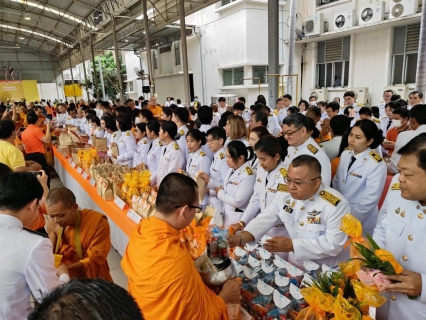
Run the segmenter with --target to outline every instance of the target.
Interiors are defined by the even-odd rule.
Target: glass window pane
[[[349,60],[350,56],[350,43],[351,37],[349,36],[343,38],[343,42],[342,47],[343,45],[342,52],[342,60]]]
[[[224,70],[223,71],[223,85],[226,86],[233,85],[232,76],[232,69],[226,69]]]
[[[325,43],[323,40],[322,42],[318,42],[317,51],[317,63],[324,63],[325,61]]]
[[[325,86],[327,87],[331,87],[332,85],[332,79],[333,75],[332,74],[333,68],[333,64],[331,63],[327,63],[326,71],[327,69],[326,76],[326,82]]]
[[[317,83],[317,87],[323,88],[324,86],[325,88],[325,64],[319,64],[318,66]]]
[[[394,28],[393,47],[393,54],[403,54],[405,50],[406,34],[406,26],[402,26],[404,27],[398,27]]]
[[[344,77],[343,86],[348,86],[349,72],[349,61],[344,61]]]
[[[414,54],[409,54],[407,55],[406,70],[406,79],[405,83],[414,83],[416,82],[416,78],[417,62],[418,54],[416,53]]]
[[[334,76],[333,85],[334,87],[339,86],[341,86],[342,82],[342,71],[343,63],[341,62],[335,62],[334,65]]]
[[[403,69],[404,59],[404,55],[394,55],[393,68],[393,75],[392,84],[403,84]]]

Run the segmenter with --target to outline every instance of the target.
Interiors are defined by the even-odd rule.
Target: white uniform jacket
[[[134,151],[133,162],[133,167],[135,167],[141,164],[146,164],[147,156],[149,148],[150,150],[151,144],[151,140],[146,137],[145,137],[139,141]]]
[[[80,132],[84,134],[87,134],[86,130],[88,122],[87,118],[85,117],[84,116],[81,120],[79,128]]]
[[[179,138],[176,137],[176,141],[178,144],[182,154],[184,160],[181,167],[179,168],[185,170],[188,156],[188,152],[186,144],[186,135],[189,130],[188,129],[186,126],[187,125],[185,125],[178,128],[178,132]]]
[[[319,264],[324,264],[330,267],[335,267],[340,262],[349,258],[349,251],[342,249],[347,240],[347,235],[340,230],[342,217],[351,210],[349,204],[343,196],[335,190],[329,187],[325,187],[321,186],[317,192],[313,197],[306,200],[296,200],[292,198],[285,187],[282,188],[278,187],[277,194],[274,200],[254,219],[246,226],[245,230],[252,234],[257,242],[274,226],[282,220],[293,241],[294,251],[289,253],[288,261],[301,267],[303,260],[311,260]]]
[[[260,168],[259,165],[259,159],[258,159],[256,154],[254,154],[254,156],[252,160],[250,160],[250,165],[255,173],[257,173],[257,169]]]
[[[283,121],[287,115],[287,109],[289,108],[284,108],[279,110],[278,109],[277,116],[277,121],[280,126],[282,126],[283,122]]]
[[[387,170],[386,164],[380,156],[369,148],[362,153],[356,155],[356,159],[349,170],[348,169],[353,154],[353,150],[346,150],[342,153],[337,171],[333,181],[333,188],[342,193],[345,198],[349,201],[351,208],[351,214],[357,218],[362,223],[363,231],[371,235],[376,225],[378,214],[378,205],[384,186],[386,180]]]
[[[244,143],[247,148],[249,146],[249,142],[246,137],[242,137],[237,139],[232,140],[229,138],[228,137],[226,141],[225,142],[225,146],[226,146],[232,141],[240,141]]]
[[[215,190],[215,186],[224,186],[223,182],[227,175],[229,168],[226,161],[226,153],[225,148],[222,148],[214,154],[213,161],[210,168],[210,180],[208,184],[207,183],[207,188],[209,188],[210,200],[210,205],[219,213],[223,213],[223,202],[217,198]]]
[[[157,173],[158,168],[160,159],[162,154],[162,148],[166,147],[165,146],[159,139],[160,138],[156,138],[152,142],[149,150],[147,155],[146,164],[149,171],[150,169],[151,175],[151,185],[155,185],[156,181]]]
[[[217,195],[218,199],[224,202],[224,225],[227,227],[241,220],[242,215],[248,204],[253,191],[256,177],[248,161],[236,170],[230,168],[223,182],[223,188]]]
[[[130,131],[122,132],[117,144],[119,150],[119,154],[117,158],[117,163],[121,165],[127,165],[132,168],[133,162],[133,156],[136,145],[136,141],[134,136],[132,132],[129,130]]]
[[[39,302],[54,288],[60,284],[69,281],[69,275],[62,275],[59,279],[56,275],[56,270],[54,267],[54,261],[52,244],[49,239],[30,231],[24,230],[22,222],[13,216],[4,214],[0,214],[0,241],[2,245],[0,251],[0,319],[5,320],[19,320],[26,319],[32,309],[30,302],[30,294],[32,293],[35,299]]]
[[[272,112],[268,118],[268,123],[267,128],[270,133],[275,136],[276,136],[280,133],[282,129],[278,122],[277,116],[274,114]]]
[[[159,163],[156,180],[156,185],[159,187],[162,180],[167,174],[174,172],[179,172],[177,170],[182,168],[184,160],[184,156],[183,156],[178,144],[175,140],[166,145],[165,148],[160,152],[161,157]]]
[[[56,121],[57,125],[61,127],[65,125],[68,117],[68,113],[67,112],[62,114],[57,114],[56,119]]]
[[[187,174],[192,178],[195,180],[197,175],[198,171],[202,171],[208,175],[210,174],[211,161],[210,159],[200,147],[198,150],[194,152],[189,154],[186,169]],[[208,195],[206,194],[204,198],[203,200],[202,198],[200,205],[207,205],[208,203]]]
[[[401,196],[400,185],[398,181],[399,173],[393,179],[389,187],[387,198],[387,203],[384,203],[387,207],[381,221],[379,221],[374,232],[373,238],[381,248],[390,251],[401,265],[404,270],[420,273],[422,278],[422,294],[415,300],[409,300],[405,294],[392,292],[386,293],[380,293],[386,296],[387,302],[381,307],[377,309],[377,315],[376,319],[381,320],[422,319],[426,319],[426,273],[424,236],[426,233],[426,207],[421,205],[418,201],[406,200]]]
[[[310,137],[304,142],[304,143],[297,147],[288,146],[288,154],[284,161],[284,166],[287,171],[293,159],[301,155],[310,155],[314,157],[319,161],[321,165],[321,169],[322,183],[326,186],[330,186],[331,180],[331,164],[329,158],[319,145]]]

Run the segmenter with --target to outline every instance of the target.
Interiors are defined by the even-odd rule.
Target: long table
[[[55,160],[55,169],[64,186],[71,190],[75,194],[78,204],[81,208],[90,209],[100,212],[106,215],[110,224],[111,236],[111,242],[115,249],[123,256],[126,247],[130,236],[137,224],[127,216],[128,211],[126,209],[122,210],[112,201],[107,201],[98,195],[96,189],[91,184],[89,180],[84,179],[83,175],[78,173],[76,168],[72,167],[67,158],[54,148],[53,149]]]

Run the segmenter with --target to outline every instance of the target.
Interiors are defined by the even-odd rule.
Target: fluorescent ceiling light
[[[31,18],[27,12],[25,15],[25,18],[23,19],[27,20],[31,20]]]
[[[19,37],[20,40],[24,40],[25,38],[21,36],[22,37]]]

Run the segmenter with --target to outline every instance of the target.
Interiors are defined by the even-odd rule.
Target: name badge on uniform
[[[259,178],[258,177],[257,182],[261,183],[261,179]]]
[[[294,212],[293,211],[293,210],[290,206],[286,205],[282,208],[287,212],[290,213]]]
[[[267,192],[275,193],[278,191],[275,189],[269,188],[268,187]]]
[[[362,178],[362,176],[356,173],[352,172],[351,171],[350,175],[358,178]]]

